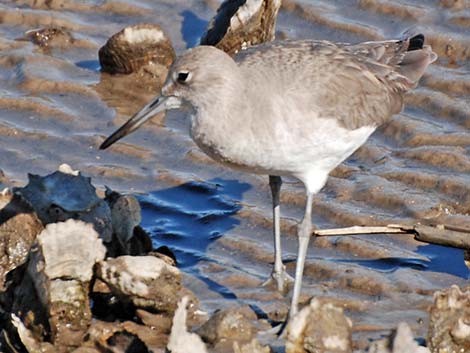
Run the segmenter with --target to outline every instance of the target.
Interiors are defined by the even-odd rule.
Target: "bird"
[[[189,133],[197,146],[211,158],[225,165],[245,172],[268,175],[272,195],[273,215],[274,265],[269,281],[276,283],[278,290],[284,290],[292,280],[282,261],[280,226],[280,193],[283,177],[294,177],[305,185],[306,197],[304,215],[297,227],[298,247],[293,289],[288,320],[298,312],[304,266],[309,242],[312,235],[312,217],[313,197],[326,183],[329,173],[362,145],[377,128],[403,109],[405,93],[416,87],[427,67],[438,58],[429,45],[424,45],[424,35],[418,34],[406,38],[352,44],[310,39],[273,42],[257,45],[241,51],[233,58],[217,48],[209,46],[199,46],[188,50],[173,63],[159,95],[145,106],[105,140],[99,148],[104,149],[135,130],[159,112],[187,106],[191,108]]]

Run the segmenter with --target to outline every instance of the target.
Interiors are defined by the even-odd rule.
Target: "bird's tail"
[[[416,86],[419,80],[424,73],[427,66],[436,60],[437,56],[429,45],[424,45],[425,39],[424,34],[419,34],[400,40],[393,40],[364,42],[359,44],[346,46],[346,49],[354,54],[363,56],[374,60],[374,62],[385,65],[392,68],[396,72],[407,80],[394,79],[401,83],[403,88],[407,90]]]
[[[407,49],[400,61],[396,64],[397,72],[406,77],[410,81],[416,85],[424,73],[428,65],[435,61],[437,58],[437,54],[433,52],[431,46],[424,44],[425,39],[423,34],[419,34],[410,38],[409,38],[404,41],[407,45]]]

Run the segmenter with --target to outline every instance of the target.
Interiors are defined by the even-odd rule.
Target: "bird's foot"
[[[268,287],[274,287],[278,291],[284,295],[288,293],[294,282],[294,278],[288,274],[286,270],[284,264],[281,271],[273,271],[270,276],[261,286]]]

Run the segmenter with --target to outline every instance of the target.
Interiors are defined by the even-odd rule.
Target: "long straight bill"
[[[152,117],[158,113],[173,107],[171,103],[173,103],[171,98],[162,96],[160,96],[152,101],[141,109],[140,111],[133,116],[123,125],[106,139],[99,147],[101,149],[105,149],[127,135],[136,130],[143,124]]]

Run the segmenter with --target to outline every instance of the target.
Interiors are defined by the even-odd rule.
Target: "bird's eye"
[[[177,82],[181,84],[184,84],[188,82],[190,78],[190,72],[188,71],[180,71],[177,75]]]

